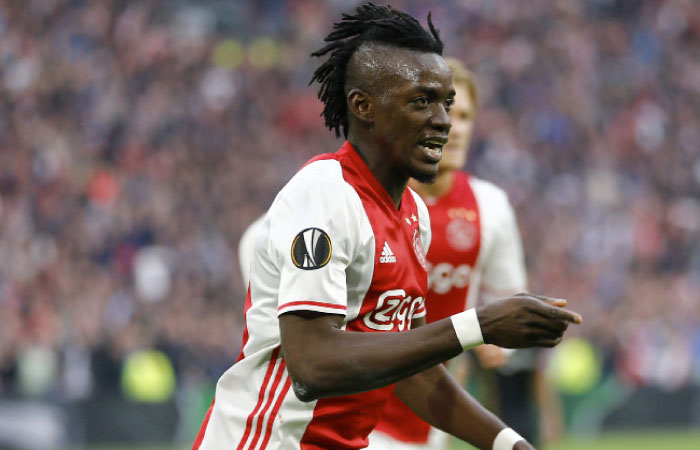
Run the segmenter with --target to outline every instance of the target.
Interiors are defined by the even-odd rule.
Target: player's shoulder
[[[505,190],[498,186],[494,183],[471,175],[469,175],[469,183],[477,199],[480,203],[492,205],[495,204],[501,204],[510,205],[508,195]]]
[[[330,158],[311,161],[299,170],[278,193],[268,212],[273,222],[280,224],[288,223],[293,217],[306,223],[313,218],[325,217],[333,218],[334,222],[341,223],[343,218],[354,222],[361,220],[363,207],[357,191],[344,179],[342,165],[335,159]]]
[[[300,196],[301,200],[313,198],[317,198],[340,199],[349,195],[354,191],[344,178],[341,164],[338,160],[331,158],[325,159],[314,159],[302,167],[288,182],[281,190],[277,197],[283,198],[287,198]]]
[[[333,183],[337,181],[343,181],[342,167],[340,161],[334,158],[321,158],[317,157],[308,162],[294,175],[290,181],[290,183],[301,180],[308,181],[306,180],[316,181],[320,183]]]

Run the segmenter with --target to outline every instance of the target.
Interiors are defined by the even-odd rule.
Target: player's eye
[[[445,106],[448,111],[451,109],[455,102],[453,98],[448,98],[445,102]]]
[[[418,97],[413,99],[412,102],[414,104],[420,107],[424,107],[428,106],[429,102],[428,98],[423,96],[424,97]]]

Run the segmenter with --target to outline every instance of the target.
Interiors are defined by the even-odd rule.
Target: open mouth
[[[429,139],[424,141],[419,144],[422,148],[425,153],[432,159],[439,161],[441,157],[442,153],[443,146],[445,145],[445,141],[434,139]]]

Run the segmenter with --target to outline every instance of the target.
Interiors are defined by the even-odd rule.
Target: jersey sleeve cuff
[[[277,316],[286,313],[294,311],[311,311],[332,314],[346,315],[346,306],[337,304],[313,301],[291,301],[283,304],[278,307]]]

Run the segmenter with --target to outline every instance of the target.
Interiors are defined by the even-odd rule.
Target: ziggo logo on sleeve
[[[404,289],[396,289],[387,291],[380,295],[378,299],[376,308],[363,316],[363,321],[366,326],[371,329],[381,331],[388,331],[410,329],[413,314],[423,305],[424,301],[423,297],[412,298],[411,296],[406,296]]]

